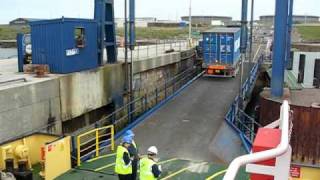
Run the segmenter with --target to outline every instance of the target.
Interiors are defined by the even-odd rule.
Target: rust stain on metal
[[[293,150],[293,154],[292,158],[294,162],[299,163],[309,164],[316,165],[320,165],[320,107],[318,103],[316,104],[312,104],[308,107],[291,104],[290,107],[293,113],[292,122],[293,120],[293,131],[290,144],[291,144]],[[260,123],[264,126],[270,123],[279,118],[280,108],[280,102],[274,101],[270,99],[260,95]]]

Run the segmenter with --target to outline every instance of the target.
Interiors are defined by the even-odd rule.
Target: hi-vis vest
[[[140,160],[140,180],[157,180],[157,178],[155,178],[153,173],[152,172],[152,167],[155,163],[155,162],[147,157],[145,157]]]
[[[132,166],[131,161],[127,166],[125,163],[123,159],[123,155],[125,152],[129,154],[128,150],[122,146],[118,146],[117,150],[116,159],[115,169],[115,173],[122,175],[125,175],[132,174]]]

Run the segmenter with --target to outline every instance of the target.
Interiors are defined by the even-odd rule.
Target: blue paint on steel
[[[252,146],[250,143],[249,144],[246,137],[242,132],[240,135],[240,138],[242,142],[247,153],[250,153]]]
[[[234,100],[229,109],[225,117],[225,120],[230,127],[238,134],[247,152],[248,153],[249,153],[252,146],[252,144],[251,140],[247,137],[246,133],[239,129],[238,125],[240,124],[238,123],[245,123],[240,121],[242,120],[240,119],[239,118],[237,122],[237,117],[239,112],[238,110],[239,98],[239,94]],[[243,93],[242,97],[244,97],[251,92],[257,79],[258,75],[258,70],[263,61],[263,56],[261,56],[256,64],[255,64],[250,72],[250,76],[248,78],[242,86],[242,93]]]
[[[18,59],[18,70],[19,72],[23,72],[24,61],[25,53],[25,47],[23,39],[24,39],[24,34],[19,33],[18,35],[17,33],[17,43]]]
[[[97,32],[98,50],[98,61],[99,65],[103,65],[103,58],[104,42],[103,44],[104,34],[103,22],[104,12],[104,1],[102,0],[95,0],[94,17],[94,18],[97,22],[98,26]]]
[[[129,41],[130,45],[130,49],[133,50],[134,50],[135,42],[135,0],[128,0],[130,1],[129,4],[129,25],[130,39]]]
[[[286,51],[287,49],[286,56],[286,67],[288,67],[289,63],[290,56],[291,50],[291,36],[292,30],[293,16],[292,18],[293,14],[293,8],[294,0],[289,0],[289,10],[288,25],[287,42],[287,47]]]
[[[274,97],[282,97],[283,95],[284,81],[284,74],[285,64],[287,44],[287,36],[288,28],[287,30],[288,16],[288,1],[290,0],[277,0],[276,3],[275,25],[274,36],[273,56],[272,69],[271,90],[271,95]]]
[[[203,32],[203,40],[201,44],[202,47],[204,63],[207,65],[211,64],[217,61],[223,63],[223,64],[236,65],[238,61],[240,58],[240,29],[238,28],[216,28],[214,29],[209,31]]]
[[[45,64],[49,65],[50,72],[55,73],[69,73],[95,68],[98,66],[97,55],[97,23],[93,20],[83,19],[78,19],[64,18],[58,19],[31,22],[32,50],[32,60],[33,64]],[[85,43],[84,47],[77,47],[76,42],[75,32],[76,28],[83,28],[84,32],[84,39]],[[74,52],[70,54],[71,50]]]
[[[248,29],[247,25],[248,21],[247,22],[248,6],[248,0],[242,0],[242,4],[241,19],[241,53],[246,53],[247,46],[248,40]]]
[[[98,31],[99,42],[98,40],[99,46],[99,51],[98,49],[99,55],[99,63],[103,65],[103,52],[106,48],[107,56],[107,62],[110,63],[116,63],[117,61],[117,54],[116,35],[115,31],[114,12],[114,0],[95,0],[95,6],[94,19],[98,22],[99,26],[97,33]]]

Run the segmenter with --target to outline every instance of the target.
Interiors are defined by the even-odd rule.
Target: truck
[[[239,70],[240,50],[240,41],[241,29],[233,27],[218,27],[207,31],[202,32],[202,37],[203,39],[201,43],[202,49],[203,61],[202,68],[206,71],[204,76],[215,77],[236,77]]]

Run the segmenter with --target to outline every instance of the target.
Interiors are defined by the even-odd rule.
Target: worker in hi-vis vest
[[[161,173],[161,166],[159,165],[157,165],[157,160],[156,155],[157,157],[158,152],[157,148],[154,146],[152,146],[148,148],[147,157],[142,158],[140,161],[140,180],[157,180],[159,177]]]
[[[122,140],[122,144],[117,147],[116,159],[115,168],[115,173],[118,174],[119,180],[131,180],[132,176],[132,160],[130,157],[130,155],[128,149],[130,145],[132,142],[132,138],[129,136],[124,136]]]
[[[132,180],[136,180],[137,178],[138,162],[140,158],[138,151],[137,145],[136,144],[134,140],[134,137],[135,135],[132,130],[127,130],[124,135],[125,136],[131,137],[132,138],[132,142],[128,149],[129,153],[131,158],[133,158],[132,163]]]

